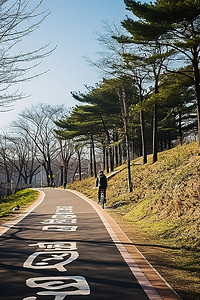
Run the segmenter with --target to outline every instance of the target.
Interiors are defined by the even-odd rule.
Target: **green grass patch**
[[[39,194],[39,192],[35,190],[26,189],[16,193],[13,195],[6,197],[0,199],[0,217],[4,217],[8,216],[13,213],[11,209],[17,205],[18,205],[21,207],[23,207],[29,204],[35,200],[36,200]]]

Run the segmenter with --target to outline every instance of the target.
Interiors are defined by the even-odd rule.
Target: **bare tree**
[[[18,128],[21,132],[21,134],[25,133],[34,143],[37,148],[37,159],[41,166],[43,165],[46,174],[47,182],[49,186],[53,183],[53,177],[52,162],[57,158],[60,153],[60,146],[56,138],[54,133],[55,125],[54,121],[62,117],[65,112],[63,105],[53,107],[49,105],[43,104],[38,104],[37,106],[33,106],[29,109],[25,109],[19,116],[17,121],[13,122],[13,127]]]
[[[58,139],[60,146],[59,160],[61,165],[60,164],[62,174],[61,185],[66,185],[68,182],[68,172],[72,162],[73,165],[74,161],[71,161],[72,157],[75,152],[74,143],[69,139],[64,139],[58,138]]]
[[[9,140],[6,135],[7,134],[1,134],[0,139],[0,164],[3,171],[5,175],[7,184],[10,184],[11,182],[13,172],[13,168],[11,163],[10,160],[11,156],[12,158],[12,153]]]
[[[32,184],[32,181],[33,177],[39,169],[40,165],[37,159],[37,152],[38,152],[37,148],[35,144],[30,138],[27,134],[21,135],[22,136],[16,134],[15,132],[15,137],[9,137],[11,152],[12,152],[12,156],[10,159],[10,164],[14,167],[17,174],[18,174],[16,180],[16,190],[20,182],[22,182],[26,185],[28,184]]]
[[[28,36],[35,31],[49,14],[49,11],[42,11],[41,8],[43,0],[34,1],[34,6],[33,1],[25,0],[2,0],[0,3],[0,84],[0,110],[3,111],[10,109],[14,101],[21,99],[24,96],[17,90],[13,92],[13,85],[22,81],[29,80],[40,75],[41,74],[31,74],[30,71],[38,65],[42,59],[51,53],[53,49],[49,50],[49,44],[44,45],[36,49],[24,52],[21,50],[20,43],[26,36]]]

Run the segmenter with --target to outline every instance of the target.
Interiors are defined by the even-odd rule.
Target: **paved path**
[[[175,300],[179,297],[172,291],[129,240],[116,224],[100,206],[78,193],[57,189],[43,189],[40,198],[29,214],[23,213],[23,218],[17,224],[12,227],[12,222],[0,227],[1,240],[0,245],[0,300],[41,300],[86,299],[145,300],[149,299],[154,300]]]

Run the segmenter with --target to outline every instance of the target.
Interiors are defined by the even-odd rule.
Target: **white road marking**
[[[50,269],[55,268],[59,271],[62,272],[67,271],[65,265],[69,264],[75,260],[79,257],[79,255],[77,251],[45,251],[47,252],[41,251],[43,252],[36,252],[29,256],[23,265],[24,268],[41,269]],[[46,257],[46,258],[43,257],[47,256]],[[56,262],[59,261],[61,262]]]

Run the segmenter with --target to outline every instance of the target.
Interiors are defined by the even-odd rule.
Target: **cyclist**
[[[104,174],[102,170],[101,171],[100,169],[99,174],[96,181],[96,187],[100,188],[99,189],[98,192],[98,203],[100,203],[100,192],[103,188],[105,201],[106,204],[106,196],[107,182],[107,178]]]

